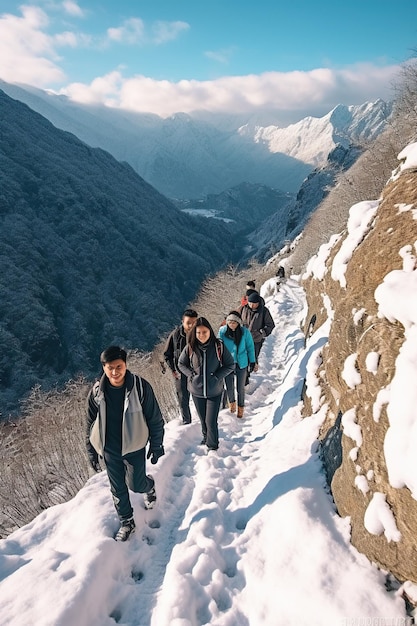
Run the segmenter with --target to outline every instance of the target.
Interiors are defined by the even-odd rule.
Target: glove
[[[250,363],[249,368],[249,373],[252,373],[254,370],[256,363]]]
[[[99,463],[98,455],[96,454],[94,455],[89,455],[89,461],[92,468],[95,472],[99,472],[101,471],[101,467]]]
[[[259,367],[258,363],[255,363],[253,370],[255,373],[258,371]]]
[[[151,459],[151,464],[156,464],[161,456],[163,456],[165,453],[163,445],[160,446],[155,448],[149,448],[149,450],[147,454],[147,459]]]

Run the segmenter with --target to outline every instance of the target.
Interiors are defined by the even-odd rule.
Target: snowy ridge
[[[239,131],[242,135],[251,136],[256,143],[262,143],[267,145],[271,153],[282,152],[294,158],[310,164],[315,168],[325,165],[329,153],[339,144],[346,148],[354,141],[374,138],[382,130],[390,110],[384,101],[379,100],[374,103],[366,103],[362,105],[352,106],[339,105],[326,115],[320,118],[308,117],[283,129],[276,126],[258,127],[242,127]]]
[[[322,417],[319,408],[313,417],[301,418],[301,390],[307,377],[311,389],[322,348],[327,339],[325,324],[305,343],[300,327],[306,307],[303,289],[291,278],[275,294],[274,279],[263,285],[262,293],[277,325],[261,352],[259,373],[252,375],[243,420],[239,420],[226,409],[220,412],[220,446],[217,453],[207,453],[199,444],[201,433],[194,413],[192,425],[183,428],[177,420],[166,425],[166,454],[153,470],[159,502],[153,511],[145,511],[141,494],[131,494],[137,528],[129,543],[120,544],[111,539],[118,526],[105,472],[92,477],[72,501],[46,510],[32,522],[0,542],[0,612],[3,626],[20,626],[30,623],[36,626],[115,626],[205,626],[334,626],[379,618],[407,624],[403,599],[385,590],[384,575],[350,545],[349,520],[338,517],[327,491],[318,454],[317,437]]]

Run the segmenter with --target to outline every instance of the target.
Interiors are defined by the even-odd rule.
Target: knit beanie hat
[[[261,298],[258,292],[255,291],[248,296],[248,302],[253,303],[259,303],[261,302]]]
[[[236,322],[241,325],[242,323],[242,319],[238,313],[236,312],[231,312],[233,313],[229,313],[226,318],[226,322],[230,322],[232,321]]]

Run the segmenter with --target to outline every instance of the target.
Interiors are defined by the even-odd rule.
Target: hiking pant
[[[110,484],[110,489],[112,494],[114,505],[120,520],[130,519],[133,515],[133,510],[129,496],[128,489],[134,492],[141,493],[149,492],[154,487],[154,480],[146,476],[146,464],[145,455],[146,449],[144,448],[135,452],[128,454],[123,457],[109,453],[104,450],[104,460]]]
[[[198,397],[193,395],[193,400],[200,419],[203,437],[203,439],[209,449],[217,449],[219,444],[218,431],[218,416],[223,394],[218,395],[218,396],[207,398]]]
[[[229,402],[236,402],[235,387],[235,383],[236,381],[237,393],[237,404],[242,407],[244,406],[245,396],[245,392],[244,388],[248,371],[247,367],[241,369],[236,363],[235,371],[230,373],[225,379],[227,394]]]
[[[254,342],[255,356],[255,362],[258,363],[258,359],[264,340],[263,340],[259,342]],[[246,381],[246,385],[250,384],[249,383],[250,373],[249,375],[249,370],[247,370]]]
[[[258,363],[258,359],[264,340],[263,340],[259,342],[254,342],[255,354],[255,359],[256,363]]]
[[[177,396],[179,402],[182,419],[183,423],[191,423],[191,413],[189,403],[190,399],[190,395],[189,391],[187,387],[188,380],[186,376],[181,373],[180,379],[175,379],[175,385]]]

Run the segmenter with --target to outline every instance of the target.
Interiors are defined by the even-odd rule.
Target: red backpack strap
[[[223,341],[217,338],[216,339],[216,349],[217,357],[221,365],[222,365],[222,361],[223,351],[224,346]]]

